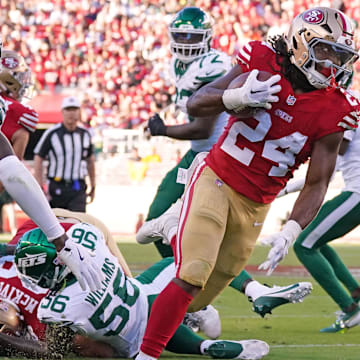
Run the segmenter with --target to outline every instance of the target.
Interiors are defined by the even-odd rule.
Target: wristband
[[[298,222],[297,222],[294,220],[288,220],[284,226],[283,227],[281,232],[283,232],[289,240],[290,240],[291,244],[295,241],[302,231],[302,229]]]
[[[238,88],[234,88],[236,89],[228,89],[224,90],[222,97],[222,101],[226,109],[231,110],[241,111],[241,110],[247,106],[239,100],[242,98],[242,89]]]

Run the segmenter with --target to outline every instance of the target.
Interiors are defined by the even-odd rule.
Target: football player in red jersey
[[[35,131],[38,121],[38,115],[36,111],[30,107],[21,103],[23,97],[28,97],[31,90],[31,72],[22,56],[13,51],[3,50],[2,52],[0,74],[0,95],[5,104],[6,110],[6,117],[1,129],[4,134],[11,143],[15,153],[22,160],[29,139],[30,133]]]
[[[15,52],[7,50],[2,51],[0,74],[0,95],[5,104],[6,110],[6,116],[1,130],[10,142],[18,158],[22,160],[30,137],[30,133],[35,131],[38,120],[38,115],[36,111],[29,106],[21,104],[23,97],[27,97],[31,90],[31,72],[23,57]],[[10,227],[12,235],[16,232],[15,223],[15,214],[12,206],[10,207],[9,220]],[[0,199],[1,205],[14,203],[11,198],[5,190],[0,193]],[[4,190],[1,184],[0,185],[0,190]]]
[[[49,240],[54,242],[60,258],[71,268],[74,274],[79,281],[84,290],[88,285],[93,291],[101,287],[101,274],[88,253],[84,252],[72,239],[69,239],[53,213],[39,185],[30,173],[15,155],[10,143],[2,132],[0,132],[0,181],[6,190],[25,212],[43,231]],[[4,123],[6,117],[7,107],[6,101],[0,96],[0,129]],[[2,44],[0,40],[0,59],[2,54]],[[2,65],[0,61],[0,73]],[[27,121],[23,120],[24,124]]]
[[[137,360],[157,359],[187,310],[195,311],[210,303],[244,267],[253,249],[271,203],[299,165],[310,159],[305,185],[295,204],[288,221],[280,232],[270,237],[268,243],[272,246],[267,259],[261,267],[270,273],[287,253],[288,249],[303,229],[314,217],[322,204],[331,175],[334,169],[339,146],[345,129],[356,128],[360,113],[360,106],[356,99],[338,85],[345,83],[351,72],[351,66],[359,57],[355,49],[351,20],[341,12],[330,8],[321,7],[304,11],[293,20],[287,37],[279,36],[270,43],[251,41],[241,49],[237,57],[237,65],[224,76],[199,89],[186,103],[190,116],[205,116],[229,110],[237,112],[249,106],[258,108],[253,117],[242,119],[231,116],[224,132],[203,163],[197,167],[185,194],[175,246],[176,276],[157,298],[153,305],[145,334]],[[234,78],[245,72],[251,72],[241,88],[226,89]],[[273,77],[264,82],[257,81],[258,70],[273,73]]]

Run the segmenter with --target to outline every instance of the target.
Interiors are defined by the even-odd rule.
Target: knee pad
[[[208,262],[204,260],[199,259],[197,260],[192,260],[191,262],[181,265],[180,273],[179,274],[179,278],[195,286],[199,287],[204,288],[205,285],[213,269],[213,265]]]

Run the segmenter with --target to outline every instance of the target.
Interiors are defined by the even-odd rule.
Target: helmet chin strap
[[[330,87],[329,85],[326,89],[327,92],[332,92],[336,90],[339,86],[335,79],[336,69],[333,68],[335,67],[331,67],[331,73],[332,75],[330,81]]]

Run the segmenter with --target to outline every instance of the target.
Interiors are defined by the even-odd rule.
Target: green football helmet
[[[38,228],[36,228],[23,234],[18,243],[15,252],[15,262],[17,269],[19,278],[26,284],[31,286],[36,285],[46,289],[55,290],[61,287],[64,283],[64,279],[70,272],[69,268],[58,260],[55,244],[49,243],[44,233]]]
[[[198,7],[186,7],[176,14],[169,27],[170,43],[170,47],[171,53],[184,63],[188,63],[191,62],[197,58],[210,51],[210,45],[212,33],[212,19],[208,14]]]

